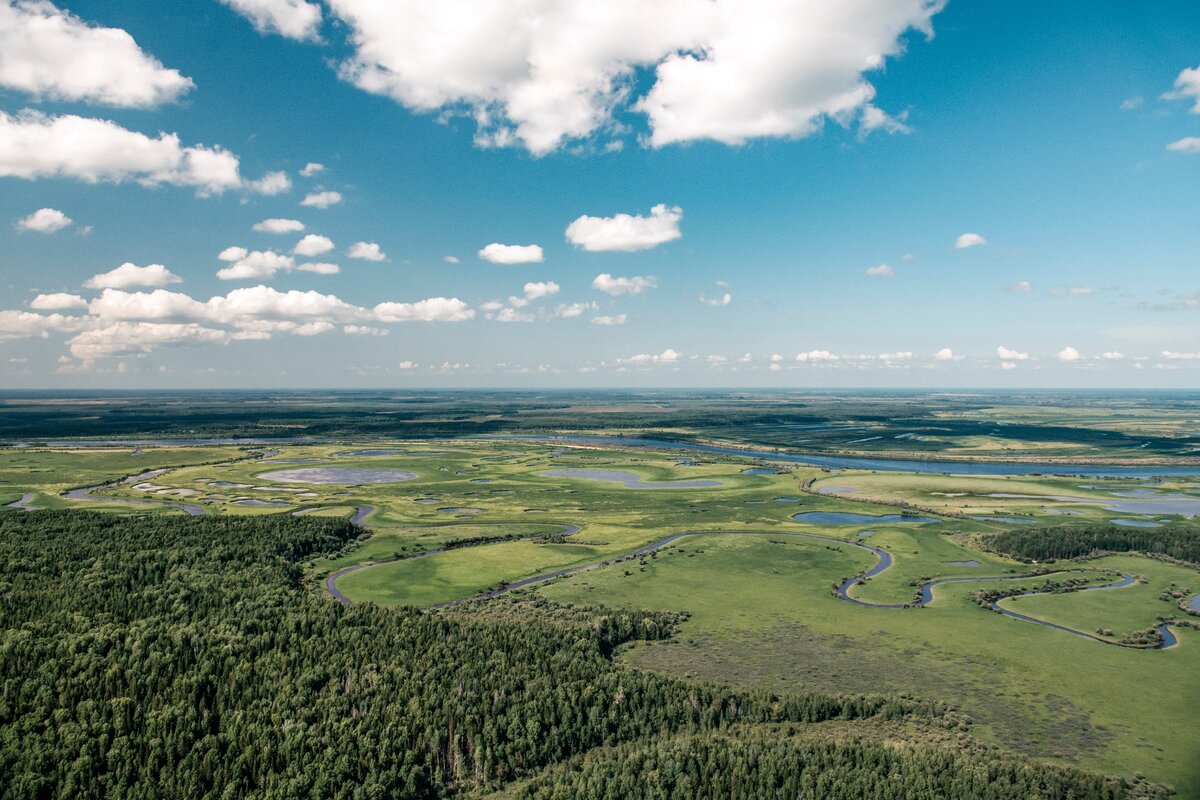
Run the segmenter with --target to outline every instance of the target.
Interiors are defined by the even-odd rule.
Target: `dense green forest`
[[[1021,559],[1041,561],[1076,558],[1099,552],[1139,552],[1157,554],[1192,563],[1200,563],[1200,529],[1172,527],[1148,529],[1104,525],[1083,527],[1026,527],[1002,532],[990,538],[989,545],[995,551]]]
[[[706,735],[683,735],[603,749],[549,771],[504,796],[524,800],[741,800],[813,798],[870,798],[874,800],[910,800],[914,798],[970,798],[974,800],[1061,798],[1118,798],[1128,796],[1126,787],[1096,775],[1086,779],[1074,770],[1051,768],[1015,758],[987,757],[946,748],[896,746],[874,741],[843,741],[794,737],[772,729]]]
[[[778,785],[804,787],[824,773],[822,798],[859,798],[867,786],[886,786],[894,793],[869,796],[941,797],[981,775],[998,775],[992,797],[1122,797],[1136,791],[1123,783],[1080,772],[989,757],[974,763],[961,753],[829,744],[753,753],[742,738],[762,724],[922,718],[935,725],[958,726],[957,715],[912,700],[812,694],[773,696],[617,667],[608,657],[624,640],[670,636],[677,619],[672,615],[502,603],[493,611],[434,614],[332,602],[304,581],[303,560],[340,549],[360,531],[344,522],[304,517],[208,518],[0,512],[0,798],[418,798],[496,788],[601,747],[630,744],[629,759],[657,758],[661,735],[684,734],[698,761],[681,772],[707,782],[718,771],[730,792],[705,796],[772,796]],[[545,797],[640,796],[631,794],[590,795],[571,776],[558,791],[548,772],[535,789]],[[624,760],[593,767],[597,780]]]

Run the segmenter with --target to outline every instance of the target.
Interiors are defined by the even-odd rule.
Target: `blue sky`
[[[615,0],[601,13],[579,0],[372,2],[365,0],[196,0],[186,3],[0,1],[0,385],[11,387],[364,386],[1003,386],[1196,387],[1200,356],[1200,6],[1191,2],[1058,4],[907,0],[856,0],[831,11],[821,3],[665,0],[651,19],[645,3]],[[254,231],[265,220],[295,220],[304,230]],[[303,202],[324,192],[342,198],[324,207]]]

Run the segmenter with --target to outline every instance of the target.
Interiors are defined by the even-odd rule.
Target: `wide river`
[[[647,438],[560,435],[541,437],[496,437],[501,438],[629,447],[666,448],[756,458],[763,460],[796,463],[834,468],[958,475],[1024,475],[1032,473],[1059,474],[1092,477],[1130,478],[1146,478],[1158,476],[1200,476],[1200,466],[1133,466],[1083,465],[1025,462],[972,462],[888,459],[846,456],[827,456],[756,450]]]
[[[1059,464],[1043,462],[977,462],[894,459],[847,456],[827,456],[747,449],[647,438],[570,435],[546,436],[499,436],[484,439],[526,440],[631,447],[663,448],[755,458],[767,461],[785,462],[833,468],[957,475],[1024,475],[1032,473],[1055,474],[1107,478],[1140,478],[1180,476],[1200,476],[1200,466],[1127,466]],[[80,440],[38,442],[38,446],[61,447],[115,446],[216,446],[223,445],[318,444],[333,440],[302,437],[282,437],[278,438],[142,439]],[[24,446],[30,443],[0,443],[9,446]]]

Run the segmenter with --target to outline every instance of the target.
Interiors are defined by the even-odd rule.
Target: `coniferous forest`
[[[969,754],[945,747],[820,738],[818,723],[829,720],[919,721],[930,726],[962,724],[945,709],[905,699],[812,694],[776,696],[683,680],[613,665],[611,651],[627,640],[670,636],[675,616],[510,603],[490,611],[437,613],[335,604],[306,582],[302,562],[313,555],[341,550],[359,531],[346,522],[287,516],[234,519],[49,512],[0,514],[0,793],[2,798],[420,798],[506,790],[514,796],[557,798],[593,797],[1072,798],[1133,796],[1135,788],[1115,779],[990,753]],[[799,738],[772,734],[780,724],[811,735]]]

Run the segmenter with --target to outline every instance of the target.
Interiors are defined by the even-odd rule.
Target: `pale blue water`
[[[1200,476],[1200,466],[1175,467],[1165,466],[1132,467],[1089,465],[1069,465],[1046,463],[1002,462],[981,463],[946,461],[930,461],[839,456],[824,456],[764,451],[750,451],[738,448],[645,438],[581,436],[554,436],[550,437],[505,437],[501,438],[536,440],[542,439],[593,444],[604,444],[627,447],[655,447],[750,457],[761,460],[780,461],[838,468],[941,474],[1023,475],[1035,472],[1046,474],[1064,474],[1094,477],[1121,477],[1134,478],[1160,476]]]
[[[620,470],[579,468],[559,469],[546,471],[541,474],[552,477],[561,477],[620,483],[631,489],[674,489],[718,487],[722,485],[721,481],[696,479],[691,479],[665,482],[645,481],[636,473]]]
[[[805,512],[793,515],[792,519],[802,523],[836,525],[871,524],[916,523],[935,523],[940,521],[931,517],[906,516],[897,514],[875,515],[841,512]]]
[[[397,470],[377,470],[322,467],[301,468],[264,473],[257,475],[260,479],[289,483],[332,484],[352,484],[365,483],[372,484],[397,483],[411,480],[418,477],[417,473]]]

